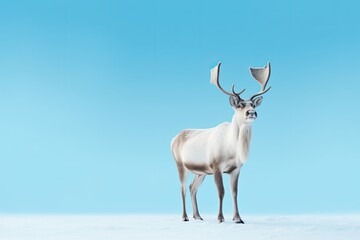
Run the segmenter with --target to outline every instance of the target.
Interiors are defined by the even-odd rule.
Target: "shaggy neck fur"
[[[251,135],[252,125],[247,123],[239,123],[236,121],[236,117],[234,116],[231,123],[231,129],[233,134],[233,138],[235,138],[235,145],[236,151],[238,154],[242,163],[245,163],[248,159],[249,151],[250,147]]]

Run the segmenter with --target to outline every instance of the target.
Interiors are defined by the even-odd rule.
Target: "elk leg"
[[[198,219],[203,220],[200,215],[198,209],[197,200],[196,195],[199,187],[203,181],[206,175],[196,175],[194,178],[193,182],[190,185],[190,190],[192,202],[193,212],[193,217],[194,219]]]
[[[187,176],[187,172],[183,165],[181,164],[177,164],[181,186],[182,204],[183,211],[182,214],[182,220],[185,221],[189,221],[186,211],[186,186]]]
[[[214,177],[215,183],[217,187],[219,199],[219,205],[218,222],[220,223],[225,221],[223,214],[222,207],[223,200],[224,196],[224,188],[223,184],[222,175],[221,171],[216,170],[215,172],[214,170]]]
[[[232,198],[233,202],[234,214],[233,221],[235,221],[235,223],[244,223],[241,218],[239,214],[237,201],[238,185],[238,180],[240,172],[240,168],[236,168],[238,169],[234,169],[230,174],[230,185]]]

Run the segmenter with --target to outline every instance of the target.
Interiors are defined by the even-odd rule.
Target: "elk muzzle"
[[[248,110],[246,113],[246,117],[249,118],[256,119],[257,118],[257,114],[255,110]]]

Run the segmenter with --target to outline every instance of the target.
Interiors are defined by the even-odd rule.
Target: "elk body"
[[[207,129],[189,129],[181,131],[171,142],[171,148],[178,170],[181,185],[182,205],[183,209],[182,216],[182,221],[188,221],[185,202],[186,190],[186,183],[189,171],[195,174],[194,179],[190,185],[190,191],[192,203],[194,219],[202,219],[199,213],[196,198],[197,191],[204,179],[206,175],[213,175],[218,192],[219,200],[218,220],[220,224],[224,219],[222,209],[222,205],[224,194],[224,190],[222,174],[226,173],[230,175],[230,185],[234,211],[233,220],[237,223],[244,223],[241,218],[238,209],[237,199],[238,187],[238,180],[241,168],[248,158],[251,136],[251,130],[252,124],[257,117],[256,109],[261,103],[263,97],[261,95],[267,92],[270,88],[265,89],[270,76],[270,64],[262,68],[250,68],[250,72],[254,79],[260,83],[261,87],[260,92],[254,95],[248,100],[241,99],[240,95],[245,89],[238,93],[235,92],[233,84],[231,93],[225,90],[219,84],[220,63],[211,70],[211,75],[210,82],[225,94],[229,95],[230,104],[234,110],[234,114],[231,122],[222,123],[213,128]]]

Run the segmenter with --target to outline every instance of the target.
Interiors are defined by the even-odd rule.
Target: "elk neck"
[[[232,119],[230,130],[230,133],[233,144],[234,142],[234,147],[237,154],[241,163],[245,163],[247,161],[250,147],[251,135],[252,126],[253,125],[242,122],[238,122],[235,115],[234,115]]]

